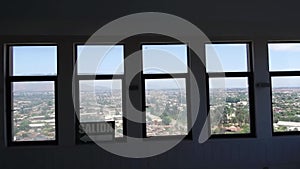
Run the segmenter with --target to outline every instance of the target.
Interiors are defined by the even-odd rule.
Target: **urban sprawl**
[[[53,91],[28,91],[24,90],[13,92],[13,103],[12,107],[13,121],[13,137],[14,141],[55,140],[55,104]],[[188,118],[186,99],[186,92],[182,89],[148,89],[146,92],[146,116],[147,136],[184,135],[188,132]],[[248,90],[246,88],[224,89],[210,89],[210,112],[211,130],[212,134],[250,133],[250,118]],[[115,124],[115,137],[123,137],[123,120],[122,97],[121,90],[117,89],[104,89],[92,92],[90,91],[80,91],[80,122],[92,122],[113,121]],[[283,131],[300,131],[300,88],[274,88],[272,93],[273,117],[273,121],[274,131],[280,132]]]

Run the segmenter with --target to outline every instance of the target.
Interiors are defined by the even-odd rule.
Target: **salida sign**
[[[97,141],[110,141],[114,140],[115,136],[115,129],[114,131],[115,126],[115,122],[113,121],[109,121],[105,122],[81,122],[79,126],[79,132],[78,130],[80,140],[84,142]]]

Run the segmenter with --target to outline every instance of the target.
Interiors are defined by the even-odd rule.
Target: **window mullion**
[[[127,136],[131,137],[140,138],[144,137],[146,133],[145,132],[145,118],[145,114],[140,112],[144,111],[143,105],[144,97],[143,92],[144,94],[144,88],[142,78],[142,59],[141,52],[135,52],[140,50],[140,43],[134,40],[130,40],[125,47],[125,61],[124,59],[125,71],[124,75],[125,83],[124,89],[125,91],[125,109],[124,116],[126,121],[127,127]]]

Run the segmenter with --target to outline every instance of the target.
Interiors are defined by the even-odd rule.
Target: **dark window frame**
[[[58,121],[58,84],[59,69],[58,64],[59,66],[58,53],[58,45],[55,43],[13,43],[11,44],[5,44],[4,46],[6,51],[5,56],[6,61],[5,62],[6,66],[5,71],[5,87],[7,92],[6,97],[6,133],[6,137],[7,145],[9,146],[42,145],[58,145],[59,133],[58,135],[59,130]],[[54,84],[55,114],[55,140],[47,140],[25,141],[13,141],[13,113],[12,106],[13,102],[12,91],[13,93],[12,86],[13,82],[42,82],[45,81],[52,81]],[[36,75],[24,76],[15,76],[12,74],[13,64],[13,53],[12,48],[16,46],[55,46],[57,50],[56,53],[56,60],[57,60],[56,64],[57,66],[56,71],[56,75],[34,76]]]
[[[272,136],[285,136],[300,135],[300,131],[289,131],[279,132],[275,132],[273,123],[274,121],[273,102],[272,81],[272,77],[287,77],[296,76],[300,77],[300,70],[298,71],[289,70],[287,71],[270,71],[270,61],[269,44],[276,44],[283,43],[287,44],[292,43],[299,43],[300,46],[300,42],[298,41],[268,41],[267,43],[268,57],[267,55],[268,63],[269,80],[270,88],[270,97],[271,105],[270,103],[271,113],[271,118],[272,132]]]
[[[122,80],[122,92],[123,126],[123,134],[127,136],[128,127],[127,126],[127,119],[123,116],[126,116],[126,104],[125,100],[126,96],[125,80],[126,72],[126,65],[124,61],[124,64],[124,74],[118,74],[112,75],[114,74],[96,75],[82,75],[78,74],[77,66],[74,67],[74,72],[76,72],[75,98],[76,110],[77,115],[76,120],[76,144],[82,144],[93,143],[92,141],[84,142],[80,140],[78,131],[79,129],[80,122],[78,118],[80,109],[79,100],[79,81],[82,80]],[[146,109],[145,96],[145,83],[144,85],[146,79],[159,79],[180,78],[184,78],[186,83],[187,114],[188,116],[188,128],[191,128],[186,136],[185,134],[183,138],[191,140],[192,138],[192,129],[191,127],[192,117],[190,112],[191,108],[189,97],[190,89],[189,75],[190,75],[188,67],[190,66],[190,62],[189,49],[187,45],[187,63],[188,65],[186,73],[162,74],[145,74],[141,73],[142,93],[142,110],[145,114]],[[143,137],[141,138],[146,138],[146,140],[166,139],[182,137],[182,135],[155,136],[147,137],[146,134],[147,130],[146,129],[146,123],[142,123],[143,134],[142,132]],[[185,44],[187,43],[176,42],[170,41],[172,42],[166,41],[160,42],[154,41],[156,42],[140,42],[140,48],[142,48],[142,45],[158,45],[179,44]],[[87,45],[124,45],[124,60],[127,56],[125,54],[126,48],[126,44],[123,42],[115,44],[107,43],[93,43]],[[83,43],[74,43],[74,59],[73,63],[75,66],[77,59],[78,52],[77,47],[81,45],[86,45]],[[119,138],[115,138],[114,142],[119,142],[126,141],[126,137]],[[141,64],[142,67],[142,63]]]
[[[215,42],[207,43],[203,44],[206,51],[206,45],[221,44],[244,44],[246,45],[247,53],[247,70],[243,72],[207,72],[206,70],[206,81],[207,111],[207,115],[209,115],[210,109],[210,99],[209,82],[209,78],[232,78],[243,77],[247,78],[248,84],[248,91],[249,107],[250,129],[250,133],[240,133],[234,134],[236,133],[224,134],[215,134],[211,133],[211,125],[209,128],[210,139],[235,138],[255,138],[256,136],[255,114],[255,110],[254,89],[254,79],[253,72],[252,45],[251,41],[232,41],[234,42],[228,41],[223,42],[221,41],[217,41]],[[205,60],[206,62],[206,58],[205,56]],[[205,55],[206,57],[206,52]]]
[[[95,46],[108,45],[106,46],[113,45],[122,45],[123,47],[123,57],[124,61],[126,56],[125,55],[125,43],[121,42],[116,44],[108,43],[91,43],[87,44],[80,42],[78,42],[73,44],[74,51],[73,62],[74,67],[73,71],[75,80],[75,88],[74,95],[75,93],[75,98],[73,98],[75,102],[75,130],[76,128],[75,135],[76,133],[75,140],[76,144],[96,144],[92,140],[84,142],[85,141],[80,140],[79,128],[80,124],[80,109],[81,111],[80,104],[80,97],[79,84],[81,80],[99,81],[104,80],[121,80],[121,84],[122,90],[121,88],[122,98],[122,112],[123,120],[122,118],[123,124],[123,135],[127,135],[127,123],[126,118],[124,118],[126,112],[125,109],[125,93],[126,95],[125,86],[125,65],[123,65],[124,67],[123,74],[100,74],[90,75],[86,74],[82,75],[83,74],[78,74],[77,62],[78,52],[78,46],[82,46],[87,45]],[[107,142],[123,142],[125,141],[125,137],[118,137],[120,138],[116,138],[113,140]]]
[[[192,130],[192,122],[191,103],[191,99],[190,101],[191,96],[190,91],[191,93],[190,84],[191,65],[190,61],[191,59],[190,52],[191,54],[190,49],[187,42],[169,41],[164,41],[158,42],[160,41],[144,41],[140,42],[140,48],[141,52],[143,49],[143,45],[186,45],[187,51],[187,68],[186,73],[158,73],[144,74],[142,70],[141,76],[142,84],[142,110],[144,113],[144,117],[146,122],[146,109],[147,107],[146,102],[146,98],[145,81],[148,79],[172,79],[181,78],[185,80],[186,90],[187,115],[187,127],[188,131],[187,135],[174,135],[152,136],[147,136],[147,124],[143,122],[143,137],[149,140],[159,140],[166,139],[179,138],[184,137],[185,140],[191,140],[193,139]],[[142,62],[141,65],[143,69],[143,57],[141,58]]]

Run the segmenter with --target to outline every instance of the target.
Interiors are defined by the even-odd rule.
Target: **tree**
[[[172,121],[170,117],[168,116],[164,116],[160,118],[162,118],[162,123],[166,125],[169,125],[171,122]]]
[[[240,99],[239,98],[231,97],[226,97],[226,102],[231,103],[236,103],[240,101]]]
[[[25,120],[21,122],[18,128],[19,128],[19,131],[28,131],[30,128],[29,123],[30,125],[30,121],[29,120]]]
[[[232,109],[230,109],[230,108],[226,106],[226,108],[225,106],[222,114],[221,124],[222,123],[223,124],[227,124],[228,122],[228,116],[232,114]]]
[[[166,125],[169,125],[171,122],[172,121],[168,114],[164,112],[164,113],[161,114],[160,117],[162,119],[162,123]]]
[[[48,101],[47,104],[47,106],[52,106],[53,105],[53,101]]]

